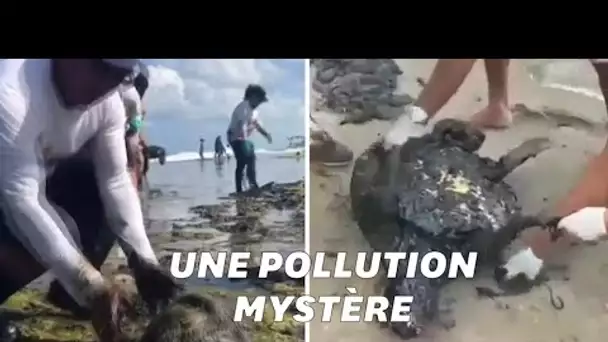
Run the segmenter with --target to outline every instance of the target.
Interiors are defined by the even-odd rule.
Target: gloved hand
[[[429,118],[425,110],[420,107],[411,105],[405,107],[405,111],[392,125],[391,129],[381,138],[382,144],[385,150],[389,150],[396,146],[400,146],[406,142],[410,137],[419,137],[427,133],[427,128],[426,124]]]
[[[544,264],[543,260],[537,257],[534,253],[531,248],[528,247],[516,253],[508,259],[506,263],[498,268],[495,273],[496,279],[499,283],[507,282],[521,274],[529,281],[531,282],[537,279],[542,269]]]
[[[563,218],[557,223],[557,228],[565,231],[571,235],[584,241],[594,241],[607,234],[606,228],[605,217],[607,209],[602,207],[586,207]],[[499,281],[507,281],[515,277],[521,273],[530,281],[536,280],[543,266],[543,260],[537,257],[534,253],[531,248],[527,248],[511,256],[508,260],[497,272],[501,274]]]
[[[562,229],[566,231],[570,234],[584,241],[594,241],[607,234],[606,223],[606,213],[607,209],[603,207],[586,207],[561,219],[557,225],[558,229]]]

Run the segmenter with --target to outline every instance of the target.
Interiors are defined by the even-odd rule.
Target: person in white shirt
[[[587,241],[595,241],[608,235],[608,176],[608,141],[602,152],[590,161],[583,176],[567,196],[558,203],[554,211],[556,217],[561,218],[557,224],[557,228],[568,233],[569,238]],[[424,135],[429,129],[427,123],[431,119],[456,91],[470,70],[472,61],[442,60],[436,68],[416,103],[407,107],[405,112],[380,139],[385,149],[389,150],[406,142],[409,138]],[[510,281],[522,275],[533,284],[540,274],[544,264],[542,257],[546,257],[554,245],[547,231],[543,230],[530,239],[530,246],[513,255],[506,263],[498,268],[496,273],[499,281],[507,286]],[[486,64],[488,75],[491,102],[486,109],[476,115],[473,119],[475,125],[488,128],[504,128],[510,125],[511,115],[507,107],[507,72],[508,60],[496,60]],[[604,100],[608,99],[608,59],[592,59],[591,62],[597,74]]]
[[[263,103],[268,101],[265,89],[259,85],[253,84],[246,88],[243,101],[239,103],[233,111],[227,133],[227,139],[233,151],[237,163],[235,171],[236,193],[242,193],[242,186],[243,174],[245,170],[250,189],[254,189],[258,187],[256,176],[256,164],[255,148],[252,142],[248,139],[255,129],[266,138],[270,144],[272,141],[271,135],[264,129],[257,115],[256,108]]]
[[[91,242],[80,241],[77,233],[70,229],[69,218],[45,197],[47,176],[64,161],[84,151],[91,161],[109,228],[126,254],[140,293],[149,304],[163,302],[177,293],[179,287],[171,277],[161,269],[144,228],[142,212],[136,189],[132,186],[127,169],[127,158],[125,144],[125,107],[116,89],[139,61],[135,59],[6,59],[0,61],[0,209],[3,219],[0,223],[0,285],[3,300],[44,270],[50,270],[62,286],[78,305],[91,310],[93,325],[101,341],[115,341],[120,333],[116,309],[120,302],[120,295],[83,254],[80,247]],[[37,262],[24,267],[29,257]],[[76,227],[82,231],[88,227]]]

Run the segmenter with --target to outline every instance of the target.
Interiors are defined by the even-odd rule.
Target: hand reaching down
[[[559,221],[557,226],[558,228],[567,232],[571,235],[583,241],[595,241],[607,234],[606,225],[606,213],[607,209],[602,207],[586,207],[563,218]]]
[[[427,133],[427,128],[426,124],[429,118],[425,111],[419,107],[411,105],[406,107],[404,113],[394,122],[389,130],[381,139],[382,145],[386,151],[394,147],[399,146],[407,142],[410,137],[419,137]]]
[[[97,291],[93,296],[91,306],[91,319],[93,327],[100,341],[115,342],[120,342],[125,340],[121,330],[121,321],[126,312],[130,304],[129,296],[118,286],[107,284],[105,288],[101,291]]]
[[[583,241],[596,241],[606,235],[606,215],[607,209],[602,207],[586,207],[567,216],[558,221],[557,225],[557,229],[565,232]],[[505,264],[497,269],[497,281],[502,282],[509,281],[521,275],[531,282],[536,280],[540,274],[544,264],[543,260],[537,257],[531,248],[527,248],[510,257]]]
[[[184,289],[183,285],[177,282],[175,278],[166,270],[159,265],[155,265],[141,260],[138,258],[132,258],[131,267],[138,291],[141,296],[153,313],[157,313],[161,310]]]

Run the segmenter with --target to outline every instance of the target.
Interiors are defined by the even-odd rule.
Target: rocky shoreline
[[[193,216],[171,222],[173,231],[151,234],[150,238],[162,264],[168,266],[172,252],[223,251],[238,251],[260,245],[261,250],[251,250],[252,255],[263,252],[264,240],[277,242],[286,249],[301,246],[298,250],[304,250],[304,203],[305,197],[304,180],[290,183],[267,183],[256,192],[247,193],[243,196],[222,198],[219,204],[197,206],[189,209]],[[37,281],[33,285],[11,297],[0,309],[0,319],[9,320],[17,327],[24,341],[75,342],[94,341],[95,337],[89,322],[77,320],[67,313],[46,302],[44,298],[45,282]],[[303,279],[291,279],[279,271],[265,279],[251,279],[235,281],[227,279],[187,279],[186,284],[189,292],[206,294],[225,305],[233,305],[237,295],[255,296],[260,294],[285,295],[302,295],[304,290]],[[295,342],[304,341],[304,325],[294,321],[290,313],[284,322],[271,322],[271,313],[261,322],[246,322],[247,330],[253,335],[253,341],[284,341]],[[113,252],[102,268],[103,274],[114,279],[130,279],[122,252]],[[131,321],[128,329],[132,341],[137,341],[152,317],[143,316]],[[249,267],[254,269],[258,266],[253,262]],[[3,334],[0,330],[0,342]]]

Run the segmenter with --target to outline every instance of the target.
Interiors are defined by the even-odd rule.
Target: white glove
[[[563,229],[572,235],[584,241],[594,241],[607,234],[605,219],[606,208],[602,207],[586,207],[576,212],[561,219],[558,224],[558,229]]]
[[[427,133],[427,128],[426,123],[428,116],[424,109],[413,105],[405,107],[405,112],[394,122],[391,128],[382,138],[384,149],[388,150],[396,146],[399,146],[405,143],[411,137],[419,137]]]
[[[606,208],[600,207],[587,207],[565,217],[559,221],[557,228],[565,230],[570,234],[584,241],[593,241],[607,234],[606,229],[605,218]],[[540,272],[543,266],[543,260],[537,257],[529,247],[511,256],[502,267],[506,272],[503,280],[508,280],[513,278],[519,274],[523,274],[531,281],[536,279]]]
[[[527,248],[518,252],[509,258],[508,260],[501,268],[505,269],[506,273],[503,280],[509,280],[515,277],[519,274],[525,275],[527,279],[531,281],[535,280],[540,273],[544,263],[542,259],[538,258],[534,253],[531,248]]]

